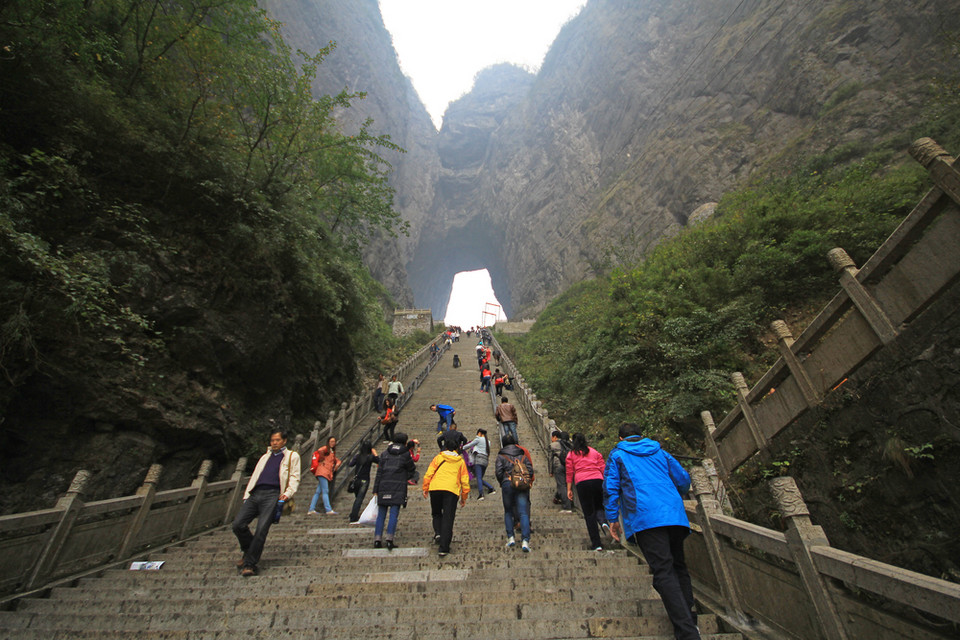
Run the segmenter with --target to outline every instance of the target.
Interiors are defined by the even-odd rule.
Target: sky
[[[438,129],[448,104],[470,91],[477,72],[492,65],[503,62],[515,63],[534,72],[538,70],[549,47],[565,23],[579,12],[587,0],[378,0],[387,30],[391,33],[403,72],[409,77]]]
[[[487,268],[475,271],[459,272],[454,278],[450,299],[443,322],[449,326],[459,326],[465,329],[475,326],[490,326],[498,319],[502,321],[507,319],[499,308],[492,306],[487,306],[487,302],[500,305],[494,294],[491,279]],[[496,315],[485,315],[483,311],[488,311]]]
[[[547,51],[563,25],[579,12],[587,0],[379,0],[383,20],[392,37],[402,71],[409,77],[438,130],[448,104],[470,91],[476,74],[489,66],[504,62],[514,63],[535,73],[539,68]],[[498,304],[487,269],[460,273],[455,276],[450,299],[444,319],[444,324],[468,327],[492,323],[493,317],[483,315],[486,303]]]

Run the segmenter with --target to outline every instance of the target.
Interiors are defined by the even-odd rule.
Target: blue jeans
[[[322,476],[317,476],[318,484],[316,491],[311,501],[308,511],[315,511],[319,499],[322,494],[322,500],[325,511],[328,512],[332,511],[329,498],[329,480]]]
[[[506,432],[513,436],[515,442],[519,443],[517,431],[517,426],[516,422],[512,421],[502,422],[504,428]]]
[[[388,511],[389,511],[389,520],[386,527],[386,540],[393,540],[396,529],[400,509],[400,505],[378,505],[378,515],[375,527],[375,540],[381,540]]]
[[[444,416],[440,416],[437,426],[437,432],[443,432],[448,431],[451,427],[453,420],[453,414],[451,413]]]
[[[484,487],[489,491],[493,491],[494,487],[484,480],[483,477],[487,466],[478,464],[475,463],[473,468],[479,494],[481,498],[484,494]]]
[[[530,518],[529,514],[530,500],[528,491],[516,491],[510,481],[506,480],[501,485],[505,527],[508,538],[514,536],[514,528],[515,522],[513,512],[515,504],[519,512],[521,527],[521,534],[522,540],[529,541],[530,535]]]

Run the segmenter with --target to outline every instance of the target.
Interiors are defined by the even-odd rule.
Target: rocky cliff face
[[[923,0],[907,5],[889,0],[830,0],[816,4],[775,0],[592,0],[560,32],[536,77],[506,65],[480,73],[474,91],[452,104],[437,135],[407,79],[402,76],[374,0],[269,0],[265,6],[284,23],[292,45],[310,50],[336,40],[339,48],[324,65],[317,91],[366,90],[371,95],[345,118],[371,117],[409,152],[395,159],[398,208],[412,224],[411,236],[395,242],[378,239],[367,257],[374,272],[402,302],[409,300],[406,277],[419,306],[430,306],[438,318],[444,313],[453,276],[458,271],[488,267],[498,296],[511,316],[535,314],[556,294],[576,281],[640,257],[663,236],[681,228],[696,209],[713,201],[757,170],[803,154],[828,150],[854,156],[862,146],[883,140],[900,149],[916,134],[908,126],[923,109],[928,79],[950,62],[938,37],[960,25],[951,0]]]
[[[421,230],[427,226],[425,215],[431,207],[439,166],[436,144],[437,133],[429,116],[408,78],[402,74],[390,36],[383,24],[377,0],[266,0],[260,3],[269,14],[282,23],[284,37],[293,48],[313,53],[333,42],[337,46],[322,65],[314,84],[315,95],[334,94],[346,89],[352,92],[366,92],[367,97],[340,113],[340,119],[346,130],[357,130],[368,117],[374,120],[371,132],[376,135],[386,134],[407,152],[381,154],[394,167],[390,182],[395,191],[395,207],[410,224],[410,234],[395,239],[380,234],[365,248],[364,257],[373,274],[388,290],[400,306],[413,307],[414,301],[405,267],[418,241]]]

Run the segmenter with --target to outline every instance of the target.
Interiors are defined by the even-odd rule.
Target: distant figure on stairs
[[[287,437],[282,429],[273,429],[269,435],[269,449],[259,460],[247,485],[243,502],[232,525],[232,529],[238,540],[243,556],[236,564],[242,576],[249,577],[258,574],[258,565],[269,530],[273,522],[279,500],[287,501],[295,494],[299,485],[301,464],[299,454],[285,448]],[[258,519],[255,533],[251,534],[249,527],[254,518]]]
[[[611,524],[611,536],[619,541],[620,529],[619,516],[623,513],[623,532],[630,541],[639,546],[653,574],[653,586],[660,595],[678,640],[699,640],[691,580],[684,560],[684,541],[690,530],[682,496],[690,489],[690,476],[682,466],[655,441],[644,437],[640,425],[622,422],[619,429],[620,442],[609,454],[604,477],[606,517]]]

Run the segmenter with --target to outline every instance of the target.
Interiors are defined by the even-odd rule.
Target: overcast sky
[[[477,72],[496,63],[511,62],[528,68],[534,72],[539,69],[545,54],[561,28],[587,1],[581,0],[378,0],[386,27],[392,35],[402,70],[409,77],[438,129],[447,105],[469,91]]]

